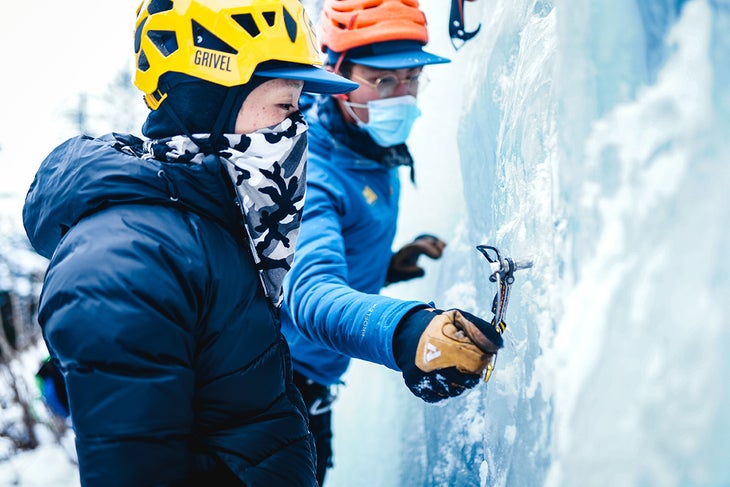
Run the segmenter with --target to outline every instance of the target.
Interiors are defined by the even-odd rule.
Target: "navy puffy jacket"
[[[224,464],[246,486],[315,486],[313,448],[300,395],[292,385],[290,357],[274,310],[266,301],[247,245],[232,185],[219,159],[210,155],[201,165],[141,160],[134,153],[117,150],[113,135],[103,139],[73,138],[54,150],[42,164],[28,194],[23,218],[30,241],[39,253],[51,259],[42,294],[39,318],[49,350],[64,372],[73,419],[82,485],[101,486],[217,484],[213,473]]]

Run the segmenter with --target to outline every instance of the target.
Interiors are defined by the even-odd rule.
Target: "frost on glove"
[[[477,385],[492,358],[503,345],[502,337],[489,322],[462,310],[455,309],[444,311],[429,308],[416,310],[402,319],[396,330],[394,337],[394,351],[396,362],[402,371],[405,383],[413,394],[427,402],[436,402],[449,397],[454,397]]]

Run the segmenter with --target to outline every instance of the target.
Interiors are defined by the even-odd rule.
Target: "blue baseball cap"
[[[303,92],[313,93],[330,94],[346,93],[352,91],[358,87],[358,84],[348,79],[318,67],[311,65],[277,61],[269,61],[259,65],[255,71],[255,75],[265,78],[277,78],[299,80],[304,81]]]
[[[424,51],[421,42],[412,40],[397,40],[374,43],[351,49],[346,51],[344,60],[353,63],[379,69],[390,70],[419,67],[424,65],[450,63],[450,59],[446,58]],[[327,50],[328,65],[336,65],[342,53]]]

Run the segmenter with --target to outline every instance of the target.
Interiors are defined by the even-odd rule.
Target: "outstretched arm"
[[[340,198],[330,189],[317,184],[308,184],[304,221],[301,228],[292,269],[287,276],[285,287],[285,299],[295,325],[307,338],[344,355],[382,364],[398,371],[392,352],[392,339],[395,326],[410,309],[426,306],[420,301],[403,301],[379,295],[360,292],[351,287],[346,258],[347,251],[342,234],[341,215],[346,211]],[[384,269],[372,269],[376,273],[384,274]]]

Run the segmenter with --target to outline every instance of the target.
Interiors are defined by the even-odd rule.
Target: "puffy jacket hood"
[[[142,140],[130,135],[110,134],[97,139],[81,136],[70,139],[59,146],[43,161],[27,194],[23,214],[25,229],[33,246],[40,255],[50,258],[66,231],[85,216],[112,205],[142,203],[179,206],[214,219],[235,232],[241,219],[238,207],[233,203],[235,195],[218,156],[209,156],[200,164],[170,163],[140,158]]]

